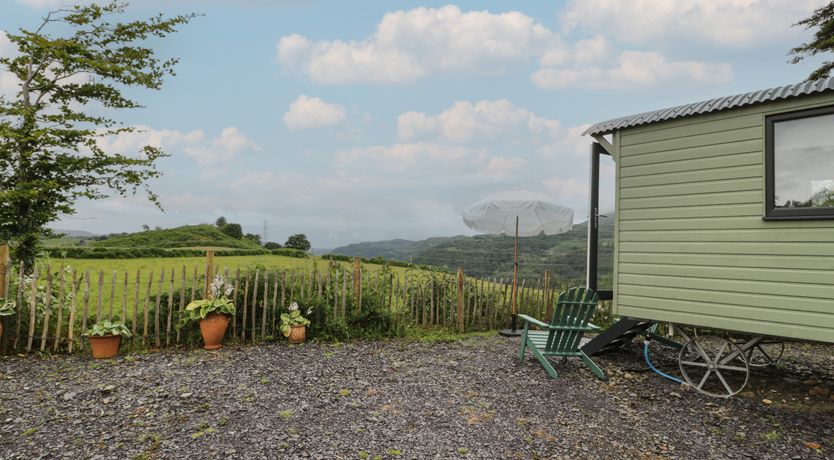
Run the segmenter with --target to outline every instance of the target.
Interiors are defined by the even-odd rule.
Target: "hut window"
[[[822,108],[770,116],[766,118],[766,212],[765,219],[834,219],[834,107]]]

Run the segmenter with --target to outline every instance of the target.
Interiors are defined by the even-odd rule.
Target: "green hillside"
[[[365,257],[379,257],[453,269],[463,267],[466,273],[472,276],[506,278],[512,275],[514,238],[510,236],[479,235],[474,237],[462,236],[429,239],[421,241],[393,240],[355,244],[334,249],[331,253]],[[560,235],[521,238],[519,250],[520,277],[538,277],[547,269],[559,280],[577,280],[585,278],[586,256],[587,223],[576,224],[571,231]],[[602,218],[600,222],[599,269],[600,279],[610,278],[613,265],[613,219]]]
[[[329,253],[353,256],[369,259],[380,257],[389,260],[396,260],[408,262],[421,253],[434,247],[444,245],[451,241],[459,238],[464,239],[469,238],[464,236],[457,236],[453,237],[435,237],[424,240],[417,241],[401,239],[397,239],[373,242],[366,242],[350,244],[345,246],[330,250]]]
[[[222,248],[245,249],[262,249],[257,243],[247,239],[236,239],[223,233],[216,226],[204,225],[185,226],[167,229],[141,231],[142,232],[113,235],[105,239],[97,241],[88,241],[87,245],[94,247],[123,248],[161,248],[165,249],[178,248]]]

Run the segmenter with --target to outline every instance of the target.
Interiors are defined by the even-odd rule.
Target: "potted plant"
[[[117,321],[103,320],[93,325],[91,329],[84,334],[88,339],[90,343],[93,357],[96,359],[105,359],[112,358],[118,355],[120,345],[122,337],[130,337],[131,334],[125,323]]]
[[[222,341],[231,318],[235,315],[236,310],[234,304],[228,297],[232,292],[233,286],[225,280],[222,276],[218,275],[210,286],[211,298],[192,301],[186,308],[189,316],[183,320],[199,321],[200,330],[204,343],[204,348],[208,350],[215,350],[222,347]]]
[[[306,335],[306,326],[310,324],[310,321],[301,315],[298,304],[293,301],[289,307],[289,313],[281,313],[281,330],[284,336],[288,337],[290,344],[296,344],[304,342]]]
[[[10,316],[14,314],[16,305],[15,301],[12,299],[6,299],[0,298],[0,338],[3,334],[3,324],[2,317],[6,316]]]

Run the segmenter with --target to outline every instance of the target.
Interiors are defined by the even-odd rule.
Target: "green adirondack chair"
[[[583,333],[600,329],[593,325],[589,321],[598,302],[597,294],[591,289],[581,287],[568,289],[559,295],[556,307],[550,325],[526,315],[517,315],[525,323],[521,339],[519,358],[523,363],[526,347],[537,358],[551,377],[555,379],[558,375],[547,357],[552,356],[563,357],[563,361],[570,357],[579,357],[592,371],[599,379],[606,379],[605,374],[586,354],[579,349]],[[542,330],[531,330],[530,325],[536,326]]]

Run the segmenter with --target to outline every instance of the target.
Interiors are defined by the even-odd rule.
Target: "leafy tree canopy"
[[[298,250],[307,251],[311,248],[311,244],[307,238],[305,234],[294,234],[289,237],[285,243],[284,247]]]
[[[813,40],[792,49],[790,53],[794,56],[790,62],[796,64],[808,57],[815,56],[820,53],[829,53],[834,52],[834,2],[829,2],[828,4],[818,9],[809,17],[795,24],[795,26],[803,26],[807,29],[816,29]],[[834,68],[834,61],[827,60],[823,62],[821,66],[815,70],[809,75],[808,80],[813,80],[827,78],[831,73]]]
[[[138,152],[105,151],[97,141],[104,137],[135,130],[108,117],[118,110],[140,108],[140,104],[124,95],[123,90],[129,86],[160,90],[166,76],[173,75],[177,59],[160,60],[148,46],[151,39],[166,37],[194,18],[194,14],[166,17],[161,14],[144,20],[117,22],[113,18],[124,13],[126,4],[113,2],[103,5],[77,6],[50,12],[35,29],[21,28],[18,33],[9,33],[8,38],[17,49],[14,55],[0,58],[0,68],[10,72],[19,82],[19,90],[13,98],[0,98],[0,239],[14,242],[16,257],[32,267],[40,236],[48,233],[46,225],[62,215],[74,214],[78,198],[101,199],[114,193],[123,196],[144,189],[151,202],[159,206],[158,197],[148,187],[151,180],[160,176],[157,161],[167,155],[161,149],[146,145]]]
[[[256,243],[260,245],[261,243],[261,235],[249,233],[245,233],[244,238],[245,238]]]
[[[221,231],[232,238],[239,239],[243,238],[243,233],[241,225],[237,223],[227,223],[224,227],[220,228]]]

